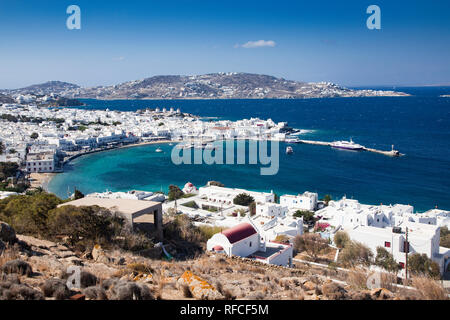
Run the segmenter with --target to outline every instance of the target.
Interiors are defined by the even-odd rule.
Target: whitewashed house
[[[313,211],[316,209],[318,200],[318,194],[306,191],[302,194],[294,195],[284,195],[280,196],[280,204],[286,206],[290,209],[295,210],[304,210]]]
[[[252,196],[256,203],[260,203],[263,204],[267,202],[271,203],[275,203],[275,194],[272,192],[269,193],[261,192],[250,191],[242,189],[221,187],[208,185],[209,186],[199,187],[199,196],[206,199],[210,202],[215,203],[232,204],[235,197],[240,194],[244,193]]]

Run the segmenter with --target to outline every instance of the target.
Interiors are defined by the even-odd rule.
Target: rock
[[[392,299],[394,296],[394,294],[388,290],[384,288],[377,288],[370,291],[370,296],[371,294],[372,299],[378,299],[383,300]]]
[[[350,299],[351,300],[372,300],[372,295],[371,297],[370,291],[366,290],[362,290],[364,291],[354,291],[349,293]]]
[[[4,242],[9,243],[11,244],[16,242],[17,239],[16,236],[15,230],[8,224],[4,222],[0,221],[0,240]]]
[[[101,247],[100,245],[96,244],[93,248],[91,253],[92,255],[93,260],[97,262],[104,263],[106,264],[111,262],[111,259],[108,257],[107,256],[105,252]]]
[[[21,235],[17,235],[17,239],[28,244],[28,245],[44,249],[50,249],[57,246],[57,244],[51,241],[39,239],[29,236]]]
[[[315,290],[313,291],[315,291],[317,286],[316,284],[310,281],[307,281],[303,283],[303,288],[307,291]]]
[[[182,289],[184,285],[188,286],[194,298],[201,300],[215,300],[224,298],[222,294],[215,288],[205,280],[195,275],[190,271],[185,271],[182,275],[178,280],[177,283],[179,289]]]

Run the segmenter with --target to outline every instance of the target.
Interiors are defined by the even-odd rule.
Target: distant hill
[[[37,84],[22,88],[9,90],[2,90],[11,94],[26,94],[45,95],[54,94],[61,95],[67,91],[73,90],[81,87],[80,86],[70,83],[58,81],[49,81],[41,84]]]
[[[64,82],[54,81],[9,91],[9,93],[21,93],[48,94],[52,93],[69,98],[117,99],[251,99],[274,98],[306,98],[339,97],[393,96],[404,96],[408,94],[392,91],[370,90],[353,90],[328,82],[311,83],[288,80],[267,75],[230,72],[232,73],[216,73],[201,75],[162,75],[121,83],[116,85],[82,88],[74,84]]]

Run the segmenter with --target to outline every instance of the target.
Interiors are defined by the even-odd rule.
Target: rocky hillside
[[[28,236],[16,235],[14,230],[7,224],[0,222],[0,300],[31,299],[68,299],[77,300],[92,299],[107,300],[188,299],[283,299],[318,300],[360,299],[375,300],[428,298],[418,291],[381,288],[369,290],[358,287],[357,277],[338,280],[341,276],[333,269],[321,270],[299,264],[293,268],[275,267],[244,259],[227,257],[222,255],[204,255],[197,258],[183,261],[168,262],[159,258],[161,253],[156,247],[153,259],[134,255],[128,252],[119,250],[107,251],[97,245],[89,252],[78,252],[63,243],[57,243]],[[67,284],[69,267],[80,269],[78,287],[69,288]],[[435,294],[432,298],[440,298]]]
[[[243,73],[215,73],[211,74],[187,76],[179,75],[164,75],[126,82],[117,85],[82,88],[76,85],[67,83],[54,81],[15,90],[9,90],[9,93],[36,93],[47,94],[52,93],[71,98],[116,99],[250,99],[273,98],[309,98],[332,97],[355,97],[378,96],[406,96],[407,94],[401,92],[368,90],[354,90],[342,87],[335,84],[326,82],[312,83],[293,81],[266,75]]]
[[[67,93],[80,88],[78,85],[70,83],[58,81],[49,81],[41,84],[37,84],[22,88],[9,90],[0,90],[4,93],[11,94],[27,94],[42,95],[46,95],[55,94],[64,96]]]

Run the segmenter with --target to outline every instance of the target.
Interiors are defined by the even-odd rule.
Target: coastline
[[[36,188],[41,187],[47,192],[52,193],[48,188],[50,181],[57,175],[64,172],[63,167],[70,162],[75,159],[86,155],[103,152],[117,150],[119,149],[136,147],[148,145],[165,144],[170,143],[174,143],[177,141],[167,140],[160,140],[158,141],[152,141],[136,143],[114,147],[102,149],[87,151],[89,152],[83,152],[75,154],[70,156],[65,160],[64,160],[62,164],[62,168],[60,172],[44,173],[31,173],[30,176],[31,179],[30,184],[32,188]]]

